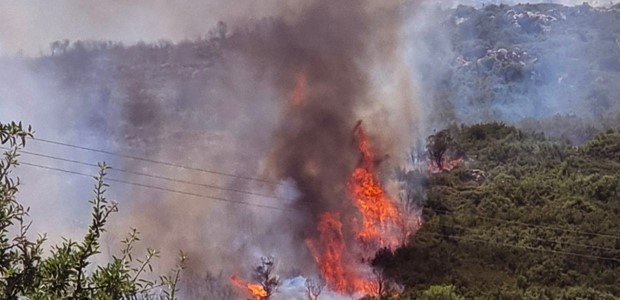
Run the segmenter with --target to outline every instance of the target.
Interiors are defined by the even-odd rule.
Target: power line
[[[443,234],[436,233],[424,232],[426,234],[440,237],[451,238],[459,240],[477,242],[483,243],[491,245],[501,246],[520,249],[535,251],[545,252],[570,256],[574,256],[595,259],[605,260],[617,262],[620,262],[620,259],[605,257],[601,256],[584,254],[566,251],[562,251],[556,250],[539,248],[526,246],[518,245],[507,243],[502,243],[492,242],[487,240],[481,239],[469,238]]]
[[[521,249],[559,254],[573,256],[613,261],[620,262],[620,259],[603,257],[601,256],[584,254],[566,251],[539,248],[514,244],[493,242],[487,240],[449,235],[427,232],[421,232],[424,234],[456,239],[460,240],[478,242],[489,244]],[[107,181],[114,182],[136,186],[163,191],[181,194],[196,197],[242,205],[253,206],[261,208],[265,208],[282,211],[291,211],[300,209],[288,208],[251,203],[204,195],[154,186],[110,178],[106,178]],[[40,165],[21,161],[20,164],[50,170],[76,175],[88,177],[93,177],[92,175],[63,169]],[[613,251],[620,251],[617,249],[579,244],[563,242],[554,240],[534,238],[536,240],[568,245],[587,247],[595,249]],[[468,228],[456,225],[444,225],[453,228],[461,228],[470,231],[474,231]]]
[[[543,252],[579,257],[609,261],[620,262],[620,259],[606,257],[595,255],[584,254],[573,252],[539,248],[508,243],[504,243],[494,242],[483,239],[471,238],[427,232],[423,232],[423,234],[471,242],[475,242],[518,249]],[[147,188],[187,195],[197,197],[243,205],[254,206],[262,208],[266,208],[283,211],[296,210],[291,208],[288,209],[279,207],[265,205],[255,204],[244,202],[192,193],[153,186],[110,178],[106,178],[107,181],[115,182]],[[88,174],[51,167],[34,164],[22,161],[20,164],[45,169],[76,175],[90,177],[94,177]],[[562,243],[552,240],[545,240],[547,241],[557,243]],[[601,247],[588,246],[587,247],[599,248]],[[619,250],[617,249],[607,249],[610,250]],[[577,245],[586,246],[586,245],[577,244]]]
[[[106,181],[119,183],[152,189],[186,195],[196,197],[231,203],[235,204],[251,206],[276,210],[283,211],[294,211],[300,209],[290,208],[286,208],[280,207],[246,202],[199,194],[155,186],[133,182],[111,178],[105,178]],[[52,167],[21,161],[19,163],[23,165],[65,173],[93,178],[93,176],[89,174],[73,171]]]
[[[131,155],[108,151],[77,145],[40,138],[33,138],[33,141],[38,141],[46,143],[94,152],[135,160],[158,164],[173,167],[206,173],[213,174],[246,180],[266,183],[278,185],[285,185],[287,184],[254,177],[233,174],[215,170],[211,170],[192,167],[175,163],[158,160]]]
[[[174,182],[197,186],[233,192],[256,196],[267,198],[280,200],[285,201],[291,201],[294,199],[291,199],[247,191],[238,189],[221,187],[216,185],[201,183],[197,183],[190,181],[180,179],[176,179],[164,176],[134,171],[126,169],[112,167],[111,170],[133,175],[142,176]],[[20,150],[20,152],[26,154],[55,160],[83,165],[91,167],[98,167],[97,164],[85,162],[49,155],[48,155],[24,150]],[[7,149],[5,148],[0,146],[0,149]]]
[[[271,196],[253,192],[234,189],[225,188],[217,186],[176,179],[159,175],[149,174],[123,169],[113,169],[113,170],[130,174],[148,177],[192,185],[229,191],[268,198],[283,201],[291,201],[291,199]],[[546,230],[551,230],[575,233],[580,234],[604,237],[605,238],[620,239],[620,236],[570,229],[541,225],[491,217],[484,216],[479,213],[473,213],[481,219],[491,220],[499,222],[516,224],[521,226],[525,226],[539,228]],[[21,150],[23,153],[52,159],[96,167],[97,165],[79,161],[73,160],[37,153]],[[38,166],[50,169],[54,169],[58,171],[65,171],[69,173],[79,173],[75,175],[78,175],[93,177],[90,175],[61,169],[42,166]],[[435,209],[430,209],[435,212],[452,213],[455,211]],[[195,196],[199,194],[195,194],[176,190],[170,190],[171,192],[186,193]],[[116,179],[111,179],[110,181],[118,182],[127,184],[131,184],[130,182],[126,182]],[[142,184],[134,184],[140,186],[145,186]],[[152,187],[158,189],[164,189],[159,187]],[[104,153],[107,153],[107,151],[100,150]],[[408,221],[413,219],[404,219]],[[82,146],[74,146],[80,148]],[[93,151],[101,151],[96,149]],[[229,176],[235,177],[233,174]]]

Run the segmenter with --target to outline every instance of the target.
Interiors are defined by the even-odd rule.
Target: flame
[[[378,181],[374,168],[375,155],[371,150],[368,136],[360,125],[357,125],[354,132],[358,141],[358,146],[362,156],[361,166],[354,170],[347,184],[347,188],[354,204],[360,212],[362,217],[361,223],[361,227],[357,233],[359,239],[365,244],[375,244],[380,247],[393,247],[399,244],[398,236],[389,232],[403,227],[403,221],[400,213],[392,201],[386,194],[383,188]]]
[[[317,229],[318,237],[314,239],[307,239],[306,243],[311,253],[314,257],[329,288],[340,293],[353,294],[362,293],[368,295],[377,295],[377,285],[372,279],[369,267],[361,262],[363,258],[371,257],[380,247],[393,247],[397,246],[403,234],[407,234],[406,225],[399,210],[388,196],[379,181],[375,168],[375,155],[372,151],[369,139],[362,127],[358,124],[354,131],[362,158],[358,167],[354,169],[346,184],[347,192],[352,207],[356,208],[356,213],[352,215],[345,215],[344,219],[351,222],[344,223],[349,227],[343,225],[343,216],[335,212],[326,212],[320,215]],[[343,232],[352,232],[355,239],[346,239]]]
[[[414,224],[404,220],[400,211],[382,187],[375,169],[376,159],[368,136],[359,122],[353,131],[361,157],[360,163],[352,172],[344,184],[346,188],[346,196],[343,200],[345,210],[323,212],[318,217],[316,235],[306,239],[306,245],[315,260],[328,288],[338,293],[353,295],[377,295],[378,288],[369,266],[363,263],[363,260],[373,256],[382,247],[396,247],[412,230]],[[295,74],[293,90],[290,95],[290,108],[296,109],[304,105],[308,95],[308,77],[303,69]],[[303,170],[310,175],[319,175],[314,161],[306,161]],[[259,297],[263,293],[256,293],[246,282],[243,286]],[[265,292],[261,287],[258,292]]]
[[[306,240],[307,245],[318,264],[322,274],[328,286],[336,292],[352,294],[356,292],[362,292],[368,294],[373,294],[372,283],[367,279],[356,272],[348,260],[350,254],[347,250],[342,231],[343,227],[339,213],[327,212],[322,214],[318,225],[319,237],[319,244],[324,246],[320,252],[314,241],[310,239]]]
[[[264,288],[260,284],[247,282],[235,275],[233,275],[230,279],[233,285],[243,290],[247,295],[251,297],[250,299],[255,300],[261,300],[265,299],[268,295]]]
[[[345,274],[345,267],[342,261],[342,256],[346,249],[342,232],[342,224],[338,213],[327,212],[321,215],[318,226],[319,236],[319,243],[326,246],[320,253],[312,240],[307,240],[307,244],[310,250],[317,261],[323,275],[330,287],[337,291],[346,291],[347,287],[347,282]]]

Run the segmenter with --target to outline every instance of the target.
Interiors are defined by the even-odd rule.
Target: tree
[[[267,257],[261,257],[261,264],[254,268],[253,278],[261,285],[262,289],[266,292],[266,296],[261,299],[269,299],[277,290],[280,284],[280,280],[278,276],[274,274],[275,268],[275,262],[274,257],[271,256]]]
[[[305,287],[308,295],[309,300],[317,300],[323,289],[325,285],[324,281],[321,279],[315,280],[311,279],[307,279],[305,283]]]
[[[31,242],[27,235],[31,223],[27,221],[28,209],[16,200],[20,182],[9,175],[18,164],[19,150],[25,146],[27,139],[33,137],[33,131],[29,126],[26,130],[21,123],[14,123],[0,124],[0,143],[6,151],[0,162],[0,298],[9,300],[18,299],[72,299],[76,300],[89,299],[149,299],[163,294],[166,299],[175,299],[176,286],[186,256],[182,254],[179,264],[171,276],[161,276],[159,281],[151,281],[144,278],[145,271],[152,270],[150,262],[160,254],[155,250],[149,249],[143,259],[134,259],[132,254],[134,245],[139,239],[137,230],[133,229],[124,241],[120,256],[114,256],[108,264],[95,266],[94,271],[88,271],[93,257],[100,253],[100,239],[106,228],[106,224],[110,215],[118,210],[117,203],[108,201],[104,194],[108,186],[104,181],[108,167],[105,163],[99,164],[100,170],[95,178],[94,197],[90,202],[92,206],[92,220],[84,237],[80,242],[67,239],[59,245],[53,245],[48,253],[44,253],[43,246],[46,239],[44,235]],[[9,237],[10,232],[18,232],[14,238]]]
[[[443,170],[443,166],[444,154],[448,149],[452,140],[448,130],[443,130],[427,137],[427,143],[426,147],[430,158],[435,164],[439,170]]]

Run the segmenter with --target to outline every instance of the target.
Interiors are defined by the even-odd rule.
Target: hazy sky
[[[271,15],[277,15],[282,12],[291,13],[298,11],[294,9],[300,3],[308,2],[308,0],[187,0],[102,0],[96,1],[74,0],[30,0],[26,1],[10,0],[0,0],[0,54],[14,54],[20,50],[29,55],[34,55],[47,50],[50,43],[57,40],[68,39],[72,40],[83,39],[111,40],[132,43],[139,41],[155,41],[159,39],[177,40],[204,34],[220,20],[230,22],[249,17],[258,18]],[[483,1],[477,0],[443,0],[444,3],[456,3],[460,2],[476,5],[501,2],[496,0]],[[584,0],[551,0],[550,2],[569,4],[580,4]],[[608,5],[611,1],[589,1],[597,5]],[[528,2],[511,0],[511,2]]]
[[[50,43],[56,40],[67,39],[73,40],[82,39],[112,40],[133,43],[140,40],[153,41],[160,39],[169,39],[176,40],[204,34],[214,27],[218,20],[230,21],[246,17],[258,18],[269,15],[273,15],[273,11],[285,11],[300,1],[262,0],[205,0],[133,0],[129,1],[117,0],[86,1],[82,0],[36,0],[20,1],[0,0],[0,53],[13,54],[22,49],[26,54],[36,54],[43,50],[47,50]]]

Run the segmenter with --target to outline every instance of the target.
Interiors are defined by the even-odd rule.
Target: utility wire
[[[421,232],[424,234],[467,241],[479,242],[488,244],[528,250],[552,253],[573,256],[613,261],[620,262],[620,259],[605,257],[601,256],[584,254],[566,251],[539,248],[508,243],[504,243],[492,242],[487,240],[449,235],[427,232]],[[106,178],[107,181],[114,182],[141,187],[191,196],[241,205],[245,205],[282,211],[295,211],[300,209],[288,208],[251,203],[204,195],[171,189],[111,178]],[[33,167],[61,172],[81,176],[93,178],[93,176],[88,174],[52,167],[35,164],[27,162],[21,161],[20,164]],[[595,249],[613,251],[620,251],[617,249],[579,244],[570,243],[553,240],[534,238],[536,240],[568,245],[587,247]],[[473,230],[457,225],[443,225],[454,228],[461,228],[473,232]]]
[[[33,138],[32,140],[46,143],[94,152],[140,161],[158,164],[173,167],[189,170],[218,175],[240,179],[260,182],[278,185],[286,185],[286,184],[259,178],[234,174],[223,172],[222,171],[203,169],[159,160],[131,155],[108,151],[77,145],[40,138]]]
[[[499,222],[516,224],[517,225],[539,228],[547,230],[551,230],[567,232],[616,239],[620,239],[620,236],[614,235],[604,234],[586,231],[549,226],[535,224],[516,221],[499,218],[484,216],[476,212],[475,215],[482,219],[491,220]],[[144,173],[121,169],[113,169],[111,170],[116,170],[120,172],[170,181],[223,190],[258,196],[283,201],[290,201],[290,199],[277,197],[246,191],[234,189],[230,189],[211,185],[196,183],[188,181],[175,179],[163,176]],[[57,160],[75,163],[96,167],[97,165],[58,157],[21,150],[19,151],[27,154],[34,155]],[[438,209],[429,209],[435,212],[452,213],[460,210],[453,210],[453,211]],[[131,184],[127,182],[123,182],[117,179],[109,181]],[[183,193],[187,193],[183,191],[172,190],[172,192]],[[90,175],[80,173],[78,175],[93,177]],[[56,168],[52,168],[58,171],[68,171]],[[107,151],[95,150],[107,153]],[[154,187],[152,188],[163,189],[159,187]],[[413,219],[405,219],[405,221],[411,220]],[[51,167],[44,167],[49,169]]]
[[[579,253],[567,251],[563,251],[526,246],[507,243],[492,242],[488,240],[482,239],[464,237],[428,232],[422,232],[425,234],[439,237],[450,238],[468,242],[473,242],[518,249],[543,252],[593,259],[620,262],[620,259]],[[164,191],[178,193],[191,196],[232,203],[284,211],[294,209],[285,209],[273,206],[261,205],[221,198],[202,195],[153,186],[109,178],[107,178],[108,181],[132,185]],[[45,169],[57,171],[80,176],[94,177],[88,174],[50,167],[34,164],[22,161],[20,164]],[[546,241],[558,243],[558,241],[548,240]]]
[[[128,181],[105,177],[105,181],[114,182],[130,185],[146,188],[169,192],[181,194],[195,197],[208,199],[235,204],[251,206],[276,210],[283,211],[294,211],[299,209],[274,206],[259,204],[252,203],[205,195],[183,191],[156,186],[144,184]],[[88,177],[93,178],[93,176],[89,174],[73,171],[52,167],[21,161],[20,160],[19,164],[37,168],[51,170],[75,175]]]
[[[111,170],[133,175],[142,176],[174,182],[197,186],[220,190],[256,196],[284,201],[291,201],[294,199],[290,199],[248,191],[238,189],[221,187],[216,185],[200,183],[179,179],[172,178],[164,176],[134,171],[126,169],[112,167]],[[20,153],[61,161],[83,165],[91,167],[98,167],[97,164],[80,161],[49,155],[23,150],[20,150]],[[5,148],[0,146],[0,149],[7,149]]]

